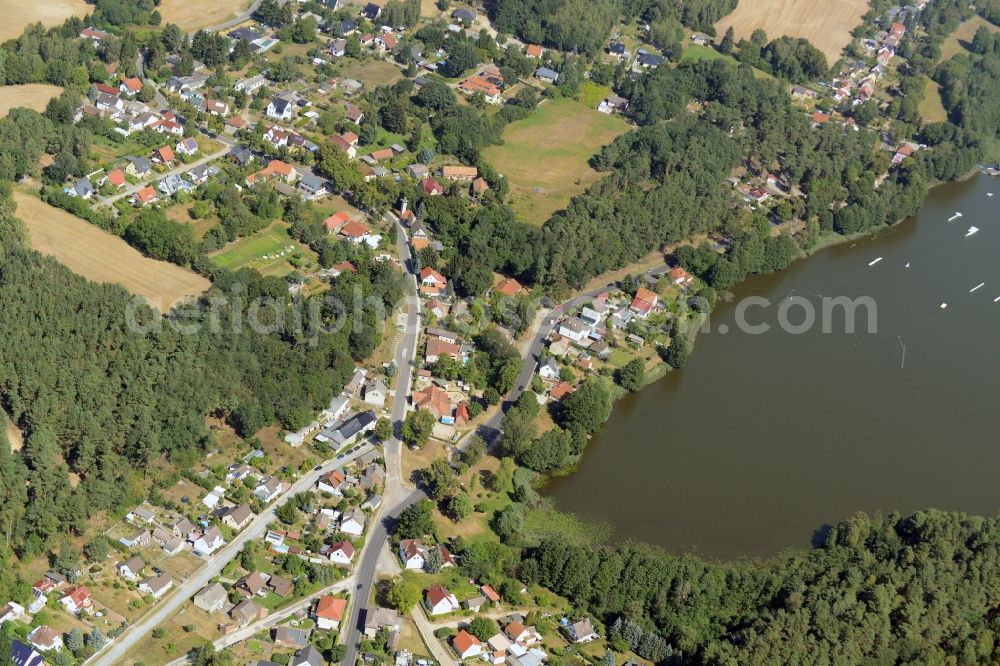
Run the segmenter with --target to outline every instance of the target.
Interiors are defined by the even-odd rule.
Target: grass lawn
[[[731,63],[737,63],[736,59],[730,55],[723,54],[711,47],[692,43],[689,43],[684,49],[682,53],[681,60],[724,60]]]
[[[93,136],[92,155],[97,164],[108,168],[112,163],[128,155],[144,156],[151,150],[136,141],[126,140],[120,143],[103,136]]]
[[[235,270],[245,267],[253,268],[265,275],[284,276],[295,270],[289,260],[294,256],[302,256],[314,261],[316,255],[305,246],[291,238],[288,233],[290,225],[284,222],[278,221],[254,235],[241,239],[212,255],[212,259],[218,266]]]
[[[403,74],[399,68],[389,62],[381,60],[369,60],[361,61],[354,59],[350,59],[340,73],[342,78],[352,78],[365,84],[367,91],[379,85],[389,85],[403,78]]]
[[[543,102],[531,116],[508,125],[503,134],[504,145],[490,147],[484,153],[485,160],[510,181],[512,207],[521,218],[533,224],[541,225],[555,212],[566,207],[572,197],[581,193],[603,175],[590,168],[588,160],[603,147],[628,130],[626,121],[618,116],[603,114],[572,99],[560,99]]]
[[[924,96],[919,106],[919,112],[924,121],[930,123],[947,121],[948,117],[947,112],[942,102],[939,85],[934,81],[927,77]]]
[[[960,24],[958,28],[950,35],[945,40],[941,46],[941,62],[946,61],[961,52],[969,50],[973,38],[977,30],[981,27],[985,27],[992,32],[1000,31],[1000,28],[992,24],[980,16],[976,16],[971,19]]]
[[[585,106],[589,108],[596,108],[608,95],[611,91],[609,87],[600,85],[592,81],[586,80],[581,84],[577,99]]]

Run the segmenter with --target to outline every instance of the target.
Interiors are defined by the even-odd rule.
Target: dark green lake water
[[[818,531],[859,511],[907,512],[928,507],[990,515],[1000,509],[1000,306],[1000,180],[981,176],[933,189],[919,216],[877,237],[827,249],[777,275],[753,278],[736,290],[736,301],[718,307],[711,320],[712,332],[700,334],[687,367],[616,403],[611,419],[590,444],[576,473],[552,481],[546,491],[562,509],[611,522],[617,540],[636,539],[714,558],[769,555],[788,547],[807,547]],[[871,297],[877,305],[877,333],[868,335],[864,316],[859,316],[858,333],[845,334],[842,317],[832,317],[833,334],[822,334],[819,323],[804,335],[782,332],[777,325],[777,304],[790,295],[807,297],[822,320],[819,296]],[[747,297],[765,297],[775,305],[748,309],[746,320],[772,324],[772,331],[757,336],[736,331],[736,302]],[[802,308],[792,309],[789,320],[801,322]],[[965,214],[958,221],[946,221],[956,210]],[[969,226],[981,229],[966,239]]]

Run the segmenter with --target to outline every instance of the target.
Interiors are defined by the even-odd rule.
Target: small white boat
[[[978,232],[980,230],[976,227],[971,225],[964,237],[968,237]]]
[[[947,303],[942,303],[940,306],[941,309],[943,309],[947,308]]]
[[[985,284],[985,282],[983,282],[969,290],[969,293],[972,293],[983,287]]]
[[[960,212],[956,212],[946,221],[950,222],[962,217],[964,215]]]
[[[910,266],[910,262],[908,262],[905,264],[905,268],[909,268]]]
[[[994,193],[990,192],[991,193],[987,193],[988,198],[989,197],[993,197],[994,195]]]
[[[873,266],[881,261],[882,261],[883,257],[879,257],[868,263],[869,267]]]
[[[1000,302],[1000,296],[999,296],[995,298],[993,302],[995,303]]]

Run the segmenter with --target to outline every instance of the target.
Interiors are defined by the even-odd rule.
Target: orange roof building
[[[107,173],[107,178],[110,183],[116,187],[123,187],[126,183],[125,176],[121,168],[117,168]]]
[[[424,389],[413,393],[413,405],[415,409],[428,409],[438,420],[443,416],[450,416],[452,412],[450,401],[447,392],[432,384]]]
[[[335,232],[345,225],[346,223],[350,221],[350,217],[344,211],[338,211],[324,220],[325,227],[329,233]]]
[[[505,296],[511,297],[515,296],[524,291],[524,287],[514,278],[507,278],[498,283],[494,290],[495,291]]]

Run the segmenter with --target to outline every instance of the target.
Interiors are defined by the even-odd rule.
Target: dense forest
[[[301,427],[346,383],[356,359],[370,355],[378,341],[378,311],[390,311],[402,294],[402,281],[378,262],[358,260],[358,272],[338,282],[332,295],[350,305],[363,298],[360,321],[337,326],[338,312],[321,310],[321,319],[298,326],[293,311],[304,306],[290,299],[285,281],[247,270],[236,273],[215,270],[213,287],[196,306],[174,313],[176,321],[196,325],[197,333],[183,334],[115,285],[95,285],[26,247],[9,192],[0,196],[0,303],[0,329],[5,333],[0,355],[0,401],[26,434],[25,457],[30,488],[27,504],[14,502],[25,513],[8,529],[9,541],[21,553],[41,553],[59,533],[83,531],[87,515],[106,509],[117,509],[143,491],[134,484],[133,470],[154,469],[169,461],[181,467],[190,465],[209,442],[203,418],[213,411],[228,419],[240,434],[249,436],[275,420],[290,428]],[[246,324],[248,314],[263,296],[280,305],[255,312],[264,324],[274,324],[277,334],[256,333]],[[146,335],[131,330],[130,320],[152,329]],[[76,488],[69,487],[70,470],[82,479]],[[222,325],[208,326],[210,316],[217,316]]]
[[[635,649],[643,656],[667,663],[746,665],[785,663],[842,664],[985,664],[1000,661],[1000,626],[996,612],[1000,601],[1000,520],[930,510],[907,517],[858,515],[832,528],[821,546],[807,553],[790,555],[759,566],[752,563],[710,564],[693,557],[670,555],[651,547],[631,544],[605,548],[548,541],[527,550],[528,556],[518,573],[560,593],[604,622],[612,643]],[[649,640],[650,633],[664,640]]]

